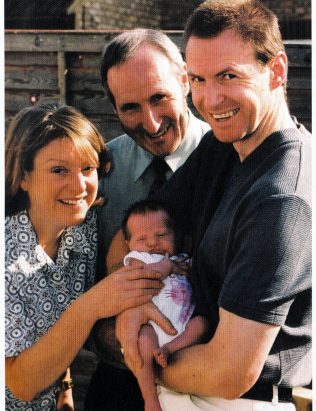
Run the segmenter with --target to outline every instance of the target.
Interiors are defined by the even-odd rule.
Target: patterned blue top
[[[13,357],[34,344],[58,319],[64,310],[79,296],[93,285],[94,280],[97,249],[96,212],[90,210],[84,222],[80,225],[67,228],[63,233],[55,263],[38,243],[36,234],[26,211],[22,211],[15,215],[6,218],[5,227],[6,254],[5,259],[5,301],[6,305],[5,324],[5,343],[6,357]],[[31,402],[19,401],[6,386],[6,410],[48,410],[55,409],[55,396],[54,391],[58,385],[58,381],[44,391]]]

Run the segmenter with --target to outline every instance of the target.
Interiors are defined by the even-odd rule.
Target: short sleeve
[[[146,252],[132,251],[131,250],[124,258],[123,262],[125,266],[129,265],[130,258],[131,259],[136,259],[143,262],[143,263],[148,264],[155,263],[160,261],[165,257],[159,254],[150,254]]]
[[[6,270],[5,297],[5,353],[6,357],[10,357],[18,355],[22,351],[32,345],[29,340],[29,339],[32,322],[25,314],[25,305],[21,298],[19,291],[14,282],[10,271]]]
[[[232,253],[232,257],[219,298],[219,305],[225,309],[243,317],[257,321],[283,326],[292,303],[297,295],[302,294],[311,287],[311,209],[308,203],[294,195],[290,196],[276,195],[263,200],[246,210],[236,225],[234,237],[227,252]]]

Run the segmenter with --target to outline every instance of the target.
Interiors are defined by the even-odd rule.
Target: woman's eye
[[[96,166],[92,165],[90,165],[86,167],[82,170],[84,171],[82,172],[89,173],[93,172],[96,168]]]
[[[66,168],[62,167],[54,167],[51,169],[52,173],[59,174],[63,174],[67,172],[68,170]]]

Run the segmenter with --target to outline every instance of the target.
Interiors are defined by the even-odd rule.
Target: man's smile
[[[147,130],[143,129],[143,132],[145,136],[151,139],[156,139],[161,137],[168,132],[169,128],[171,127],[172,123],[173,122],[169,121],[160,128],[161,129],[157,131],[159,132],[153,134],[148,132]]]
[[[236,108],[234,109],[224,113],[218,114],[211,114],[211,117],[217,121],[223,121],[228,119],[232,117],[237,114],[240,110],[239,108]]]

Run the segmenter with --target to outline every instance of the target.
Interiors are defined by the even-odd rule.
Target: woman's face
[[[84,219],[88,210],[94,202],[97,194],[98,184],[97,165],[89,159],[82,157],[77,150],[74,144],[70,138],[65,137],[54,140],[38,151],[35,157],[33,170],[30,172],[26,172],[21,184],[21,188],[28,193],[30,207],[29,212],[33,224],[47,227],[53,232],[62,230],[67,227],[74,225],[80,224]]]

